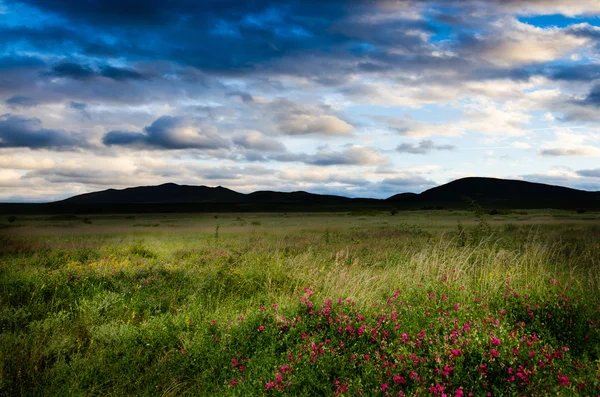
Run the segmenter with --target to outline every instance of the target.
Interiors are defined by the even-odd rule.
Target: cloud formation
[[[14,0],[3,7],[0,50],[0,158],[25,158],[29,161],[0,162],[2,182],[46,197],[51,188],[75,190],[103,186],[175,181],[232,184],[244,190],[287,188],[383,197],[405,189],[418,191],[476,171],[481,176],[535,175],[550,178],[555,170],[571,169],[555,179],[593,186],[593,177],[582,173],[594,171],[600,145],[597,129],[600,124],[599,3],[595,0],[566,1],[562,0],[358,0],[354,1],[236,0],[146,0],[71,1],[67,0]],[[98,168],[78,170],[92,156]],[[183,174],[177,172],[182,163],[188,164]],[[110,167],[117,160],[123,169]]]
[[[453,150],[456,148],[451,145],[439,145],[430,140],[421,140],[417,145],[405,143],[400,144],[396,147],[396,151],[401,153],[418,154],[424,155],[429,153],[433,151],[446,150]]]
[[[172,149],[176,150],[187,149],[194,149],[209,150],[229,147],[229,142],[219,136],[214,128],[207,125],[199,125],[183,118],[168,116],[162,116],[156,120],[149,126],[145,127],[143,132],[112,131],[106,134],[103,139],[103,143],[108,146],[130,146],[145,147],[155,149]]]
[[[81,138],[60,130],[49,129],[43,128],[40,120],[35,118],[30,118],[7,114],[8,115],[0,116],[0,148],[19,148],[42,149],[60,149],[58,150],[71,149],[87,145]]]

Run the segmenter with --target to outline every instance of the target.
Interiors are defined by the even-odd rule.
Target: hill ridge
[[[271,190],[261,190],[248,193],[243,193],[221,186],[212,187],[204,185],[182,185],[172,182],[156,185],[132,187],[121,189],[109,189],[77,195],[54,203],[75,204],[123,204],[148,203],[152,204],[205,203],[287,203],[328,204],[356,202],[415,203],[442,202],[461,202],[465,196],[478,201],[518,201],[522,202],[541,201],[600,201],[600,192],[580,190],[562,186],[520,180],[482,177],[465,177],[426,190],[419,194],[407,192],[399,193],[385,199],[361,198],[352,198],[339,195],[310,193],[302,190],[287,192]]]

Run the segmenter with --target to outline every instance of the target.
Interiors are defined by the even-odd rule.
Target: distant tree
[[[11,215],[7,217],[8,222],[11,223],[15,222],[17,219],[17,217],[13,215]]]
[[[578,214],[582,214],[587,212],[588,211],[584,208],[580,208],[576,209],[576,211]]]
[[[393,216],[397,214],[398,213],[398,209],[397,208],[393,208],[390,210],[390,214]]]

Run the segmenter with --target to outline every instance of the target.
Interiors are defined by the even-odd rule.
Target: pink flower
[[[381,391],[384,391],[388,389],[388,385],[389,384],[385,383],[381,385]]]
[[[458,357],[462,355],[462,351],[459,349],[453,349],[450,351],[451,355],[455,358]]]
[[[261,325],[258,327],[258,331],[261,332],[265,330],[263,329],[265,329],[263,325]]]
[[[403,384],[405,382],[405,378],[399,375],[394,375],[392,379],[397,384]]]
[[[455,397],[463,397],[464,395],[464,393],[462,389],[456,389],[455,392]]]
[[[266,382],[265,387],[266,391],[268,391],[272,388],[275,387],[275,382],[272,381],[267,383]]]
[[[563,386],[567,386],[570,384],[569,377],[565,375],[558,375],[558,379],[559,383]]]
[[[491,351],[490,349],[490,353],[492,357],[497,357],[499,356],[499,352],[496,350],[492,349]]]
[[[501,343],[500,339],[496,338],[497,337],[492,337],[490,341],[490,342],[492,345],[493,346],[499,346]]]

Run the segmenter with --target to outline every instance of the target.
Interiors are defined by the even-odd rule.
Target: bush
[[[10,223],[14,223],[17,219],[17,217],[13,215],[11,215],[7,217],[8,222]]]

